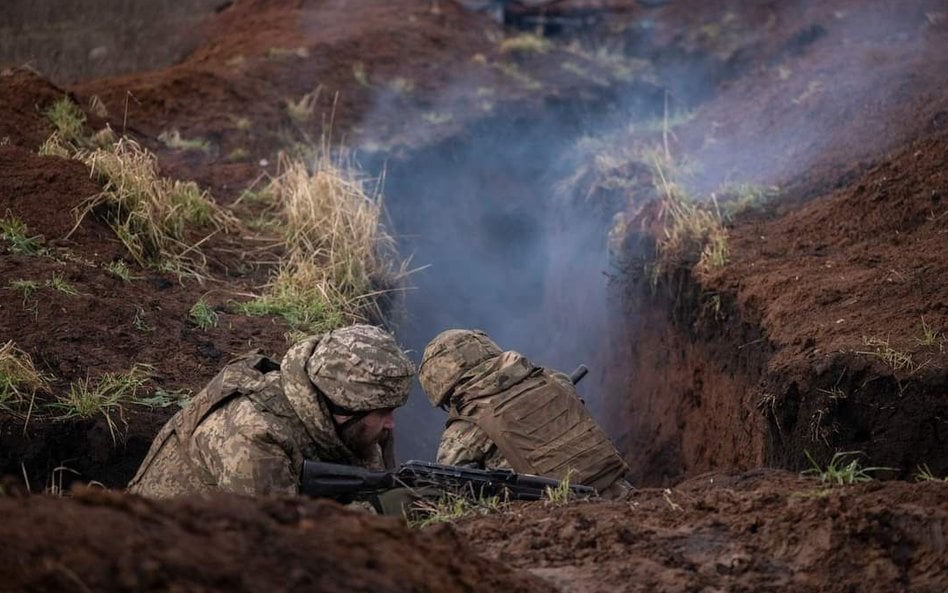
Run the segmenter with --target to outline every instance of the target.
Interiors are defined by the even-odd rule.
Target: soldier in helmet
[[[406,402],[415,368],[391,335],[372,325],[354,325],[303,340],[292,347],[278,364],[259,354],[248,355],[224,367],[192,401],[165,424],[128,487],[131,492],[158,498],[217,489],[245,494],[297,494],[303,459],[311,459],[378,469],[392,466],[391,433],[394,427],[393,410]]]
[[[542,475],[595,487],[603,497],[618,498],[632,489],[624,477],[628,467],[605,434],[589,414],[566,375],[537,366],[516,351],[503,352],[483,331],[452,329],[441,333],[426,346],[419,372],[419,380],[428,398],[434,405],[447,410],[449,415],[438,451],[438,463],[510,468],[519,473]]]

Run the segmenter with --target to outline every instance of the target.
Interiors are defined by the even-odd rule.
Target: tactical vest
[[[477,399],[477,405],[451,407],[450,419],[462,419],[474,424],[486,433],[516,472],[540,475],[590,486],[602,492],[627,473],[628,468],[609,439],[588,412],[575,392],[551,377],[547,371],[537,368],[535,372],[503,391]],[[455,394],[463,400],[465,396],[462,388]]]
[[[283,394],[278,381],[266,379],[265,374],[281,369],[278,364],[258,353],[252,353],[238,359],[224,367],[190,403],[171,418],[162,428],[136,474],[129,484],[130,488],[135,486],[165,447],[175,447],[194,474],[204,484],[215,485],[214,477],[208,475],[205,468],[194,461],[197,457],[192,450],[193,434],[202,421],[214,411],[238,396],[248,397],[255,407],[300,423]]]

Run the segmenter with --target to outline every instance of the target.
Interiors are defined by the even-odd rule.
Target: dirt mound
[[[432,91],[450,83],[452,71],[463,69],[473,56],[492,47],[481,29],[493,25],[489,20],[467,13],[452,2],[435,3],[403,0],[395,2],[318,3],[267,1],[235,3],[204,23],[205,43],[182,63],[163,70],[86,82],[74,88],[81,97],[99,96],[107,108],[114,126],[126,121],[131,129],[150,139],[175,128],[188,138],[201,137],[211,142],[211,154],[190,156],[204,163],[255,163],[262,158],[273,162],[276,150],[318,140],[330,119],[337,137],[348,136],[379,101],[434,112]],[[292,107],[301,103],[310,94],[310,114],[291,115]],[[261,169],[253,165],[240,177],[244,183],[251,182]],[[183,167],[192,176],[207,175],[206,167]],[[379,118],[372,126],[392,126],[395,122]]]
[[[892,591],[936,592],[943,590],[948,574],[943,562],[948,521],[948,486],[943,483],[874,483],[827,490],[818,489],[815,482],[782,472],[760,470],[744,474],[708,474],[666,490],[647,489],[635,492],[627,502],[556,507],[530,506],[500,516],[467,520],[456,527],[465,539],[488,556],[529,571],[573,592],[720,590],[767,591],[887,592]]]
[[[650,483],[668,481],[717,467],[751,467],[762,464],[794,468],[806,466],[806,450],[825,463],[836,450],[860,450],[872,464],[891,467],[908,477],[926,465],[938,475],[948,472],[948,451],[945,392],[948,273],[943,249],[946,244],[943,165],[948,144],[944,136],[921,141],[894,155],[844,188],[777,218],[760,216],[745,219],[729,228],[730,263],[707,274],[677,276],[676,283],[654,294],[644,283],[630,290],[626,306],[635,312],[629,331],[637,340],[619,353],[632,363],[630,397],[619,405],[625,420],[623,444],[640,480]]]
[[[411,532],[397,521],[344,509],[332,503],[293,499],[256,500],[224,496],[157,502],[115,493],[89,491],[70,498],[42,497],[0,498],[0,510],[5,518],[0,528],[4,545],[0,554],[0,574],[6,591],[56,591],[71,589],[105,592],[132,591],[257,592],[286,591],[435,592],[486,591],[537,592],[547,590],[539,580],[472,553],[458,537],[443,531],[425,533]]]
[[[748,220],[736,226],[729,235],[734,254],[727,268],[713,273],[706,281],[713,288],[738,292],[740,306],[761,308],[762,323],[772,343],[784,348],[770,363],[780,368],[800,363],[799,352],[840,352],[874,348],[863,343],[864,336],[884,339],[914,361],[888,369],[901,377],[933,375],[948,365],[948,356],[940,339],[926,345],[923,323],[933,329],[948,327],[948,265],[944,251],[948,238],[944,222],[948,217],[948,175],[943,167],[948,155],[948,135],[912,144],[838,191],[773,220]],[[868,360],[885,370],[885,359],[871,356]]]
[[[10,145],[19,146],[32,150],[38,148],[48,137],[53,130],[41,113],[57,100],[65,96],[66,92],[30,70],[19,68],[13,68],[0,71],[0,115],[0,146]]]
[[[732,231],[733,258],[730,265],[707,280],[708,290],[736,295],[739,309],[760,314],[759,322],[774,349],[761,390],[774,396],[765,411],[778,438],[778,456],[785,464],[807,449],[861,449],[877,464],[899,466],[908,474],[924,463],[941,473],[948,472],[948,403],[944,398],[948,360],[944,330],[948,327],[948,262],[946,258],[948,207],[941,196],[948,193],[948,182],[943,165],[948,155],[948,137],[916,143],[841,190],[772,221],[742,224]]]
[[[530,117],[548,105],[588,102],[593,110],[622,94],[610,85],[642,87],[653,95],[653,106],[660,103],[661,91],[647,72],[630,71],[620,60],[579,53],[569,45],[555,46],[529,34],[521,46],[503,44],[507,35],[501,26],[483,14],[466,11],[456,3],[415,0],[349,3],[270,0],[234,4],[205,22],[205,42],[182,63],[169,68],[139,74],[86,81],[71,88],[85,100],[97,95],[108,110],[113,129],[131,130],[146,139],[176,175],[197,179],[217,189],[251,183],[262,170],[271,171],[278,151],[295,152],[316,144],[330,127],[333,136],[383,159],[403,156],[409,151],[470,133],[477,123],[510,111]],[[208,141],[208,149],[183,155],[154,141],[163,131]],[[225,180],[216,177],[223,167],[230,167]]]

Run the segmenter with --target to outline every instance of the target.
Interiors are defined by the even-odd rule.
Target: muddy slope
[[[465,125],[493,115],[505,103],[517,102],[536,108],[546,100],[562,100],[613,93],[609,86],[616,78],[608,66],[555,49],[549,53],[505,52],[501,47],[503,28],[485,15],[463,10],[457,3],[407,0],[348,3],[265,0],[231,4],[204,24],[205,42],[183,61],[169,68],[80,82],[71,88],[85,102],[96,96],[107,109],[114,129],[129,129],[151,139],[175,129],[188,138],[200,137],[208,141],[211,149],[204,154],[177,155],[164,150],[165,160],[179,176],[198,179],[221,190],[251,183],[262,170],[273,171],[260,161],[274,162],[278,150],[296,150],[318,142],[324,133],[387,159],[408,150],[466,133]],[[559,64],[572,60],[583,74],[564,74]],[[309,113],[301,115],[295,107],[309,105]]]

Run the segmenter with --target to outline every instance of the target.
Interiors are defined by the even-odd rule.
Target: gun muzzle
[[[576,385],[588,374],[589,370],[584,364],[580,364],[572,373],[569,378],[572,384]]]

